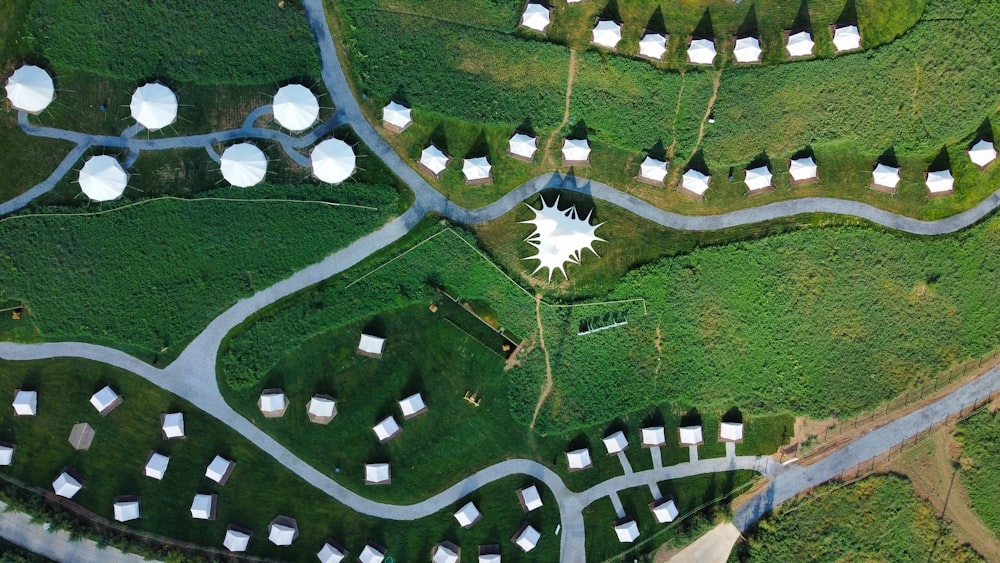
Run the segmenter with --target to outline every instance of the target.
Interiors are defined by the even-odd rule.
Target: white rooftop
[[[383,121],[387,124],[401,130],[409,126],[412,122],[412,110],[394,101],[390,101],[387,105],[383,107]]]
[[[687,52],[688,63],[697,65],[712,65],[717,54],[713,39],[694,39],[689,46]]]
[[[539,32],[544,33],[550,23],[550,14],[549,9],[542,5],[528,2],[520,20],[522,26]]]
[[[286,408],[288,402],[284,393],[280,391],[276,392],[265,392],[260,395],[260,410],[264,413],[272,413],[280,411]]]
[[[294,132],[301,131],[308,128],[317,120],[319,113],[319,107],[318,100],[308,88],[300,84],[289,84],[279,89],[274,96],[272,102],[272,110],[275,118],[281,126]]]
[[[893,167],[880,163],[879,162],[873,172],[873,182],[874,184],[888,188],[895,188],[900,180],[899,171],[899,167]]]
[[[381,442],[387,441],[401,431],[399,424],[396,421],[393,416],[389,416],[377,423],[373,428],[373,430]]]
[[[625,543],[630,543],[639,537],[639,532],[637,524],[634,520],[629,520],[615,525],[615,532],[620,542]]]
[[[214,499],[212,495],[204,494],[196,494],[193,499],[190,509],[191,516],[195,519],[199,519],[208,520],[212,518]]]
[[[159,480],[163,479],[169,463],[169,457],[155,452],[153,452],[150,456],[144,468],[144,476]]]
[[[679,512],[673,499],[667,499],[667,500],[654,505],[653,512],[655,519],[660,523],[665,523],[673,521],[678,516]]]
[[[753,63],[760,62],[762,51],[759,41],[756,37],[743,37],[736,40],[734,51],[734,58],[737,63]]]
[[[404,418],[408,418],[416,415],[427,408],[420,393],[416,393],[398,402]]]
[[[37,413],[37,391],[18,390],[12,403],[13,408],[16,414],[22,416],[35,416]]]
[[[790,159],[789,166],[789,171],[793,181],[804,181],[818,178],[818,169],[813,157],[804,157],[797,159]]]
[[[89,158],[84,164],[79,173],[78,179],[82,192],[92,201],[107,201],[116,199],[122,195],[127,184],[128,178],[127,174],[116,158],[108,155],[97,155]]]
[[[491,553],[489,554],[482,554],[478,556],[478,563],[501,563],[501,555],[497,553]]]
[[[310,156],[313,175],[324,183],[338,184],[349,178],[354,172],[356,164],[356,156],[351,146],[339,139],[332,138],[323,141],[314,147]]]
[[[110,386],[106,386],[92,395],[90,399],[90,402],[98,412],[102,412],[112,404],[119,396]]]
[[[468,158],[463,160],[463,173],[467,182],[472,182],[489,179],[491,175],[491,165],[486,156],[482,157]]]
[[[566,453],[568,465],[570,469],[582,469],[592,465],[589,449],[584,448],[572,451]]]
[[[543,268],[548,269],[548,280],[551,281],[552,273],[557,270],[567,277],[565,267],[567,263],[580,264],[583,250],[589,250],[597,257],[597,252],[593,248],[593,243],[604,240],[596,235],[596,229],[603,224],[591,225],[589,213],[586,217],[580,217],[574,205],[562,210],[558,208],[559,198],[551,205],[546,204],[543,196],[539,210],[527,205],[534,212],[534,217],[521,223],[534,225],[534,231],[524,240],[536,250],[536,254],[523,258],[527,260],[537,260],[538,264],[532,274],[536,273]]]
[[[463,528],[469,528],[479,520],[482,516],[481,512],[478,509],[473,502],[468,502],[457,511],[454,515],[455,518]]]
[[[514,155],[527,159],[532,159],[537,149],[537,138],[520,133],[515,133],[509,141],[509,152]]]
[[[834,49],[838,52],[854,50],[861,48],[861,39],[858,27],[854,25],[835,28],[833,39]]]
[[[813,52],[814,43],[808,30],[789,35],[786,45],[786,51],[790,57],[800,57],[811,56]]]
[[[333,417],[336,406],[336,401],[327,397],[317,396],[313,396],[309,402],[308,413],[316,417]]]
[[[589,159],[590,149],[587,139],[567,139],[564,140],[562,151],[563,160],[571,162],[585,162]]]
[[[683,427],[679,428],[679,441],[681,446],[687,446],[699,444],[703,442],[702,426],[690,426],[688,427]]]
[[[743,423],[721,422],[720,425],[720,439],[728,441],[738,441],[743,439]]]
[[[954,185],[954,179],[949,170],[943,170],[941,171],[934,171],[928,172],[927,177],[925,182],[930,194],[949,193],[953,191]]]
[[[370,544],[367,544],[359,555],[359,561],[362,563],[382,563],[385,558],[384,554]]]
[[[62,472],[55,480],[52,484],[55,494],[67,498],[71,498],[81,489],[83,485],[73,477],[66,472]]]
[[[638,55],[656,60],[662,60],[667,49],[667,39],[664,35],[656,33],[648,33],[643,36],[639,42]]]
[[[459,563],[459,555],[448,546],[443,544],[439,544],[435,546],[432,555],[432,563]]]
[[[53,101],[55,93],[53,81],[47,72],[39,67],[31,65],[23,65],[14,72],[8,79],[6,83],[6,95],[15,109],[36,114],[42,111]]]
[[[684,174],[682,178],[682,184],[683,188],[700,196],[704,195],[709,187],[710,176],[708,176],[695,169],[689,169]]]
[[[366,464],[365,471],[367,483],[376,484],[387,482],[390,480],[390,467],[388,463],[379,463],[375,464]]]
[[[272,543],[279,546],[286,546],[290,545],[298,535],[298,531],[296,526],[294,520],[278,517],[270,523],[268,539]]]
[[[230,469],[232,462],[222,457],[217,455],[210,464],[207,469],[205,475],[214,481],[221,484],[221,483],[225,477],[226,472]]]
[[[650,447],[657,446],[662,446],[666,444],[665,435],[665,430],[663,426],[658,426],[654,427],[641,428],[641,432],[642,446]]]
[[[992,142],[985,139],[981,139],[971,147],[968,153],[970,160],[976,165],[980,167],[984,167],[988,165],[996,159],[998,154]]]
[[[124,522],[140,518],[140,505],[139,501],[131,501],[115,502],[113,508],[115,521]]]
[[[625,450],[628,445],[627,439],[622,431],[618,431],[602,439],[609,455],[617,454]]]
[[[597,45],[613,49],[615,48],[621,39],[621,26],[616,22],[608,20],[599,20],[592,32],[592,42]]]
[[[230,552],[241,552],[245,551],[250,540],[250,535],[238,530],[228,528],[224,539],[223,544]]]
[[[162,429],[164,435],[166,439],[175,438],[179,438],[184,436],[184,422],[182,413],[168,413],[163,416]]]
[[[161,129],[171,124],[176,120],[178,105],[177,95],[164,85],[159,83],[148,83],[138,88],[133,94],[130,103],[131,116],[140,124],[148,130],[153,131]]]
[[[267,159],[262,150],[250,143],[245,142],[232,145],[226,148],[220,159],[220,166],[223,177],[229,184],[239,187],[250,187],[263,181],[267,171]]]
[[[378,355],[382,354],[385,343],[385,339],[380,337],[364,334],[362,334],[359,342],[358,349],[363,352]]]
[[[0,466],[10,466],[12,463],[13,454],[15,449],[13,445],[0,444]]]
[[[662,182],[667,174],[667,163],[648,156],[647,155],[642,163],[641,162],[639,177],[647,179],[656,182]]]
[[[535,548],[540,537],[540,533],[536,529],[529,525],[515,538],[515,544],[524,551],[527,552]]]
[[[340,563],[346,558],[346,553],[326,542],[317,554],[318,558],[321,563]]]
[[[450,158],[434,145],[432,144],[422,150],[419,162],[436,176],[440,174],[446,168]]]
[[[532,511],[543,506],[543,504],[538,489],[534,484],[530,486],[519,490],[519,495],[527,511]]]
[[[767,189],[772,187],[772,175],[767,166],[763,166],[745,170],[745,183],[749,191],[752,192]]]

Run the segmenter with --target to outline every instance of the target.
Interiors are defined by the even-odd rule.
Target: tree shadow
[[[691,408],[680,418],[680,427],[698,426],[702,426],[702,417],[697,408]]]
[[[703,150],[699,149],[689,160],[686,167],[687,170],[695,170],[707,175],[709,174],[709,169],[704,154]]]
[[[587,139],[588,137],[589,131],[584,119],[580,119],[573,124],[570,130],[570,132],[567,138],[572,139]]]
[[[618,23],[622,22],[617,0],[610,0],[598,15],[598,20],[609,20]]]
[[[465,154],[465,158],[475,158],[489,155],[489,144],[484,130],[482,129]]]
[[[406,93],[404,86],[400,83],[392,95],[391,100],[396,102],[402,105],[407,107],[411,107],[410,101]]]
[[[607,426],[603,435],[606,436],[613,434],[620,431],[627,434],[628,427],[624,420],[620,418],[616,418]]]
[[[667,152],[662,139],[659,139],[653,146],[645,151],[648,156],[655,159],[666,162],[667,158]]]
[[[588,449],[592,446],[588,434],[581,432],[571,439],[567,445],[567,451],[571,451],[585,448]]]
[[[702,17],[692,33],[692,37],[695,39],[713,39],[715,38],[713,25],[710,10],[706,8]]]
[[[770,167],[770,159],[766,151],[761,153],[755,157],[748,163],[747,168],[749,169],[758,168],[764,166]]]
[[[391,463],[391,458],[389,450],[384,444],[378,444],[371,447],[368,452],[366,463],[372,464],[379,463]]]
[[[377,316],[369,320],[364,326],[362,330],[362,333],[381,338],[386,338],[387,327],[385,321]]]
[[[657,407],[642,420],[643,427],[651,427],[664,426],[665,422],[665,416],[659,407]]]
[[[815,160],[815,155],[811,145],[807,145],[807,146],[792,154],[791,159],[795,160],[805,158],[811,158]]]
[[[752,4],[743,19],[736,33],[736,38],[753,37],[759,37],[759,26],[756,14],[756,5]]]
[[[985,140],[991,143],[995,141],[994,136],[993,127],[990,118],[987,117],[977,129],[975,138],[970,145],[974,144],[980,140]]]
[[[858,21],[858,15],[857,11],[856,0],[847,0],[843,10],[834,23],[835,27],[840,27],[850,25],[857,25]]]
[[[894,148],[890,146],[889,148],[880,155],[877,161],[879,163],[896,168],[900,166]]]
[[[802,0],[799,9],[793,22],[790,30],[792,34],[804,31],[811,31],[811,20],[808,5],[808,0]]]
[[[665,21],[661,7],[657,6],[657,7],[647,22],[645,30],[650,33],[655,33],[663,35],[667,35],[668,34]]]
[[[424,392],[425,387],[421,373],[417,369],[413,369],[402,390],[403,397],[408,397],[414,394]]]
[[[530,117],[524,119],[515,129],[515,132],[519,132],[529,136],[536,137],[538,136]]]
[[[948,151],[947,146],[942,146],[935,157],[930,163],[928,167],[928,171],[931,172],[950,170],[951,167],[950,162],[950,157]]]
[[[450,154],[445,128],[443,123],[438,123],[436,127],[432,131],[427,142],[434,145],[446,154]]]
[[[738,407],[734,406],[724,413],[721,420],[722,422],[733,423],[743,423],[743,417],[741,412]]]

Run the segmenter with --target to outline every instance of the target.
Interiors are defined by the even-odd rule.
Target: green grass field
[[[998,483],[996,479],[998,464],[998,455],[994,447],[999,433],[996,412],[981,412],[963,422],[958,428],[956,436],[962,447],[961,470],[961,478],[976,513],[986,526],[996,534],[1000,534],[1000,506],[997,501]]]

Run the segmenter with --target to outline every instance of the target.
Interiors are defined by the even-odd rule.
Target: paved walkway
[[[70,540],[68,532],[62,531],[49,533],[42,525],[31,523],[31,517],[26,514],[17,512],[4,512],[7,504],[0,502],[0,536],[19,546],[53,560],[61,562],[106,562],[110,561],[142,563],[145,559],[134,554],[124,554],[116,548],[99,549],[94,541],[88,540],[74,541]]]
[[[721,523],[666,561],[670,563],[727,563],[730,553],[737,540],[741,537],[740,531],[730,523]]]

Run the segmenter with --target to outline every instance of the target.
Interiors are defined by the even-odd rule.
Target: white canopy
[[[232,528],[228,528],[224,539],[223,544],[230,552],[241,552],[245,551],[250,540],[250,535],[238,530]]]
[[[681,446],[699,445],[703,442],[702,426],[690,426],[688,427],[683,427],[679,428],[679,441]]]
[[[789,36],[786,45],[786,51],[790,57],[800,57],[811,56],[813,52],[814,43],[808,31],[802,31]]]
[[[211,519],[214,511],[215,498],[213,495],[203,494],[196,494],[191,505],[190,510],[192,518],[207,520]]]
[[[107,155],[98,155],[88,159],[80,171],[78,181],[84,194],[93,201],[106,201],[116,199],[122,195],[127,184],[128,176],[121,164],[114,157]]]
[[[478,558],[478,563],[501,563],[501,555],[497,553],[490,553],[488,554],[480,554]]]
[[[138,500],[131,500],[129,501],[125,501],[115,502],[113,508],[115,521],[124,522],[140,518],[140,504]]]
[[[521,19],[521,25],[528,28],[539,32],[544,33],[550,23],[550,14],[549,9],[542,5],[528,2],[526,6]]]
[[[694,39],[689,46],[687,52],[688,62],[697,65],[712,65],[717,54],[713,39]]]
[[[308,409],[308,413],[315,417],[331,417],[335,415],[336,407],[336,401],[327,397],[319,396],[313,396],[309,402]]]
[[[993,143],[985,139],[981,139],[971,147],[968,153],[970,160],[979,167],[984,167],[988,165],[996,159],[998,155],[997,151],[994,147]]]
[[[289,84],[279,89],[273,97],[272,110],[274,116],[281,126],[294,132],[302,131],[308,128],[317,120],[319,112],[318,100],[308,88],[299,84]]]
[[[90,399],[90,403],[98,412],[102,412],[113,404],[120,397],[110,386],[106,386],[92,395]]]
[[[793,181],[800,182],[818,178],[818,171],[816,163],[812,157],[805,157],[797,159],[791,159],[789,163],[789,172]]]
[[[674,499],[666,498],[654,503],[652,511],[657,522],[661,523],[665,523],[673,521],[678,516],[679,512],[673,500]]]
[[[745,183],[749,191],[752,192],[767,189],[772,187],[772,175],[767,166],[763,166],[756,168],[745,170]]]
[[[387,105],[383,107],[383,121],[386,125],[399,131],[402,131],[412,123],[412,110],[394,101],[390,101]]]
[[[366,334],[362,334],[360,338],[358,349],[360,352],[376,355],[381,355],[383,351],[385,343],[385,339],[383,338]]]
[[[564,162],[586,162],[589,158],[590,148],[587,139],[570,139],[566,138],[562,148],[562,154]]]
[[[743,423],[721,422],[720,425],[719,436],[720,440],[736,442],[743,439]]]
[[[737,63],[753,63],[760,62],[762,51],[758,38],[752,37],[737,38],[734,49],[734,58]]]
[[[491,178],[491,166],[486,156],[463,160],[463,173],[467,182],[475,182]]]
[[[943,170],[941,171],[934,171],[928,172],[926,180],[926,185],[930,194],[942,194],[952,192],[954,187],[954,179],[949,170]]]
[[[481,519],[482,515],[473,502],[468,502],[455,513],[454,512],[454,517],[463,528],[469,528]]]
[[[62,472],[52,484],[53,489],[56,494],[65,498],[72,498],[83,486],[80,482],[66,472]]]
[[[266,414],[271,413],[276,413],[283,410],[287,407],[288,402],[284,393],[280,391],[265,391],[260,395],[259,402],[261,412]]]
[[[627,449],[628,443],[623,432],[622,431],[618,431],[602,439],[609,455],[617,454]]]
[[[569,470],[589,468],[592,464],[589,449],[584,448],[572,451],[566,453]]]
[[[432,563],[459,563],[459,558],[458,554],[445,544],[439,544],[435,546],[432,555]]]
[[[541,507],[543,504],[538,489],[535,484],[517,491],[518,496],[525,510],[529,512]]]
[[[662,61],[667,48],[667,39],[664,35],[656,33],[648,33],[643,36],[639,43],[638,55],[660,61]]]
[[[514,539],[515,544],[524,551],[527,552],[535,548],[540,537],[540,533],[536,529],[529,525],[527,525]]]
[[[621,27],[618,23],[608,20],[599,20],[592,32],[592,43],[601,46],[614,49],[621,39]]]
[[[169,457],[153,451],[150,455],[144,468],[144,476],[159,480],[163,479],[169,463]]]
[[[37,413],[37,391],[18,390],[12,403],[13,408],[16,414],[20,416],[35,416]]]
[[[534,137],[519,133],[515,133],[509,141],[509,152],[512,154],[528,160],[532,159],[537,149],[537,137]]]
[[[287,517],[278,516],[269,525],[269,541],[278,546],[289,546],[297,538],[298,534],[297,526],[295,520]]]
[[[384,561],[385,557],[384,553],[370,544],[366,544],[359,556],[359,561],[362,563],[381,563]]]
[[[667,163],[647,156],[641,164],[640,169],[639,177],[645,179],[655,182],[662,183],[667,173]]]
[[[835,51],[839,52],[855,50],[861,48],[861,39],[858,27],[854,25],[835,28],[833,40]]]
[[[634,520],[627,520],[627,521],[619,523],[615,525],[615,531],[620,542],[625,543],[630,543],[639,537],[639,532],[637,524]]]
[[[332,184],[339,184],[351,176],[355,170],[356,158],[354,151],[347,143],[338,139],[328,139],[315,146],[311,154],[311,160],[313,173],[319,180]]]
[[[381,443],[390,439],[400,432],[401,428],[392,416],[388,416],[376,424],[373,429]]]
[[[182,413],[169,413],[164,415],[162,423],[162,431],[165,438],[167,439],[184,437],[184,422]]]
[[[6,83],[6,95],[13,107],[19,110],[35,114],[40,113],[53,101],[55,92],[53,81],[47,72],[39,67],[31,65],[23,65],[14,72],[8,79]]]
[[[582,250],[587,249],[597,255],[592,246],[594,242],[604,240],[596,236],[596,231],[602,224],[594,225],[590,224],[590,215],[584,218],[579,216],[574,205],[562,211],[558,207],[558,196],[551,206],[547,205],[542,197],[540,210],[528,206],[534,213],[534,218],[520,223],[531,224],[535,227],[534,232],[525,239],[537,252],[524,260],[536,260],[540,262],[532,274],[547,267],[549,282],[554,271],[559,269],[566,278],[565,263],[580,264]]]
[[[399,404],[401,410],[404,418],[410,418],[419,414],[427,410],[426,405],[420,393],[416,393],[400,401]]]
[[[642,428],[641,431],[642,446],[647,447],[665,446],[665,430],[663,426],[658,426],[656,427],[650,427]]]
[[[366,482],[370,484],[378,484],[388,482],[390,479],[390,467],[388,463],[378,463],[376,464],[366,464],[365,472],[366,474]]]
[[[205,476],[218,483],[223,484],[227,476],[227,472],[231,469],[232,462],[220,456],[216,455],[213,460],[207,468]]]
[[[223,153],[220,160],[221,171],[225,180],[235,187],[249,187],[260,183],[264,178],[267,171],[267,159],[264,153],[253,144],[244,142],[233,145],[227,148]]]
[[[131,116],[140,124],[148,130],[153,131],[161,129],[173,123],[176,119],[178,106],[177,95],[167,87],[159,83],[149,83],[140,87],[133,93],[130,104]]]
[[[446,168],[450,158],[433,144],[431,144],[422,151],[419,162],[433,174],[437,177]]]
[[[14,445],[4,444],[0,444],[0,466],[10,466],[12,463],[13,454],[15,449]]]
[[[321,549],[316,555],[321,563],[341,563],[346,557],[346,553],[342,551],[338,548],[326,542]]]
[[[689,169],[684,174],[682,178],[682,187],[687,190],[700,196],[701,196],[706,192],[709,187],[710,176],[708,176],[695,169]]]
[[[873,172],[873,183],[876,185],[888,188],[895,189],[900,179],[898,167],[893,167],[880,163],[879,162]]]

